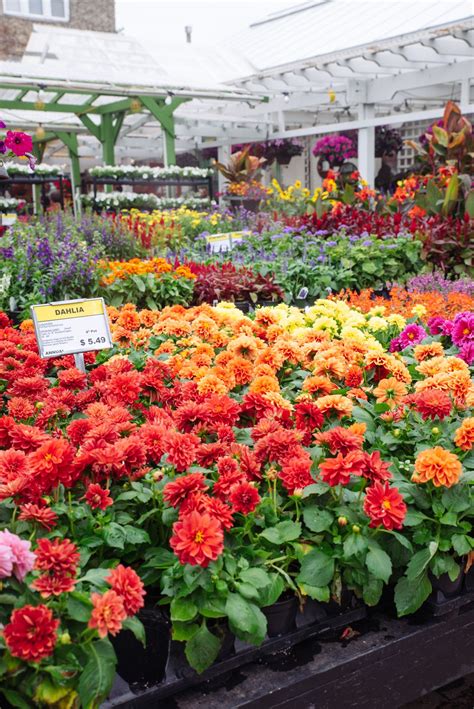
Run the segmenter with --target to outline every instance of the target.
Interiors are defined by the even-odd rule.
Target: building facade
[[[107,32],[115,32],[115,0],[0,0],[0,60],[20,60],[26,47],[34,24],[38,23],[64,26],[69,28]]]

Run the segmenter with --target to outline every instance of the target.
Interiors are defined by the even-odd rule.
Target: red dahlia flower
[[[20,513],[18,519],[22,521],[29,521],[34,522],[40,525],[48,531],[49,531],[56,526],[58,517],[56,513],[51,508],[32,503],[26,503],[20,506]]]
[[[35,569],[53,574],[66,574],[75,576],[80,557],[77,546],[68,539],[62,540],[58,538],[52,539],[43,538],[38,540],[38,545],[36,551],[37,559],[36,557]]]
[[[332,486],[340,484],[345,485],[350,482],[350,475],[361,475],[365,465],[364,454],[360,451],[351,451],[345,456],[339,454],[334,458],[326,460],[319,465],[320,475],[322,480]]]
[[[450,414],[452,406],[451,400],[449,396],[445,391],[439,390],[431,390],[427,389],[416,396],[415,403],[416,410],[421,414],[423,420],[429,419],[433,420],[436,418],[443,419]]]
[[[145,594],[144,585],[137,573],[131,568],[119,564],[105,579],[111,586],[113,591],[122,599],[125,610],[128,616],[133,616],[143,607]]]
[[[59,620],[54,620],[52,611],[44,605],[33,606],[27,605],[13,611],[10,619],[10,623],[6,625],[3,631],[3,635],[9,651],[13,657],[17,657],[27,662],[39,662],[43,659],[52,655],[56,643]]]
[[[246,515],[253,511],[257,507],[260,502],[260,496],[254,485],[246,481],[242,481],[232,487],[229,500],[232,505],[234,512],[239,512]]]
[[[389,462],[382,461],[379,451],[375,451],[370,454],[364,451],[364,458],[365,466],[361,474],[373,482],[378,481],[384,481],[390,479],[392,476],[390,470],[391,463]]]
[[[170,540],[170,545],[178,558],[181,564],[199,565],[205,568],[223,552],[223,531],[219,522],[206,513],[202,514],[194,511],[173,524],[173,535]]]
[[[93,608],[90,619],[88,623],[88,627],[97,629],[98,634],[102,638],[106,637],[108,633],[115,636],[119,633],[122,628],[122,621],[126,619],[127,615],[122,598],[113,590],[109,590],[102,595],[97,593],[92,593],[91,600],[93,604]]]
[[[113,505],[113,501],[110,495],[110,490],[102,488],[99,484],[92,483],[88,487],[86,493],[83,498],[92,509],[97,509],[104,510],[109,506]]]
[[[177,507],[191,494],[197,492],[202,492],[207,490],[206,479],[202,473],[191,473],[166,484],[163,490],[163,498],[173,507]]]
[[[402,497],[397,488],[390,488],[388,482],[377,482],[372,486],[367,489],[363,506],[365,514],[371,519],[370,526],[371,528],[383,526],[390,530],[402,528],[407,509]]]
[[[304,457],[297,457],[295,458],[291,458],[285,462],[279,475],[283,485],[288,490],[289,494],[294,494],[295,490],[301,490],[315,482],[311,475],[311,459]]]
[[[173,432],[167,435],[165,442],[165,451],[168,455],[168,462],[175,467],[178,472],[182,472],[195,462],[200,441],[198,437],[191,433],[183,433]]]

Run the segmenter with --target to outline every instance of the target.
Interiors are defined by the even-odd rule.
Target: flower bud
[[[337,521],[339,526],[344,527],[348,524],[348,522],[347,517],[343,516],[339,516]]]
[[[162,470],[158,470],[153,473],[153,479],[155,482],[159,482],[163,477],[163,472]]]
[[[434,435],[438,435],[440,433],[440,429],[437,427],[433,427],[431,430],[431,431]]]
[[[270,481],[276,480],[278,477],[278,471],[273,467],[271,467],[267,470],[266,475],[267,479]]]
[[[401,433],[400,429],[396,429],[393,431],[393,435],[397,438],[401,435]]]
[[[353,526],[352,524],[352,532],[355,534],[357,534],[361,532],[360,526],[354,524]]]
[[[303,493],[303,490],[300,488],[298,488],[294,490],[292,496],[294,497],[301,498]]]
[[[69,633],[67,632],[65,632],[61,634],[59,639],[61,644],[64,645],[71,644],[71,637]]]

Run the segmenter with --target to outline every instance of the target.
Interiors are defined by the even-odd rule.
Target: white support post
[[[231,154],[231,145],[224,145],[218,147],[218,162],[225,164],[229,161]],[[219,171],[218,176],[218,190],[220,194],[224,191],[225,179],[223,175]]]
[[[461,83],[460,100],[460,107],[463,112],[467,112],[467,108],[470,103],[470,78],[466,78],[462,79]]]
[[[358,128],[358,170],[362,178],[368,182],[369,186],[373,187],[375,179],[375,126],[368,126]],[[364,120],[369,119],[374,117],[374,108],[373,104],[360,104],[359,109],[359,119]]]

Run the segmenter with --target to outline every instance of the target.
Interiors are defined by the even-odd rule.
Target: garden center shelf
[[[0,181],[0,187],[5,187],[11,185],[39,185],[41,188],[41,194],[40,201],[44,211],[48,205],[49,207],[49,200],[46,193],[46,186],[53,182],[58,183],[58,189],[59,195],[58,202],[63,210],[64,208],[64,180],[66,176],[64,174],[50,175],[47,174],[43,175],[33,174],[31,175],[13,175]]]
[[[470,592],[461,597],[445,601],[442,616],[438,612],[443,603],[428,607],[429,614],[397,619],[375,609],[367,616],[363,605],[313,625],[302,627],[287,635],[269,639],[259,648],[236,648],[236,654],[213,666],[200,676],[178,662],[173,669],[173,662],[169,661],[165,679],[160,684],[131,688],[118,677],[108,701],[103,704],[103,709],[146,709],[172,707],[179,709],[221,709],[291,707],[333,709],[337,706],[359,708],[395,709],[474,671],[474,593]]]
[[[142,185],[155,186],[172,186],[176,187],[185,186],[207,186],[209,200],[212,200],[214,195],[213,190],[213,175],[205,177],[179,177],[156,179],[124,178],[104,177],[87,176],[83,178],[82,182],[83,186],[83,193],[87,192],[86,186],[92,184],[94,200],[96,200],[97,194],[97,187],[100,185],[110,185],[115,187],[129,185],[144,186]]]

